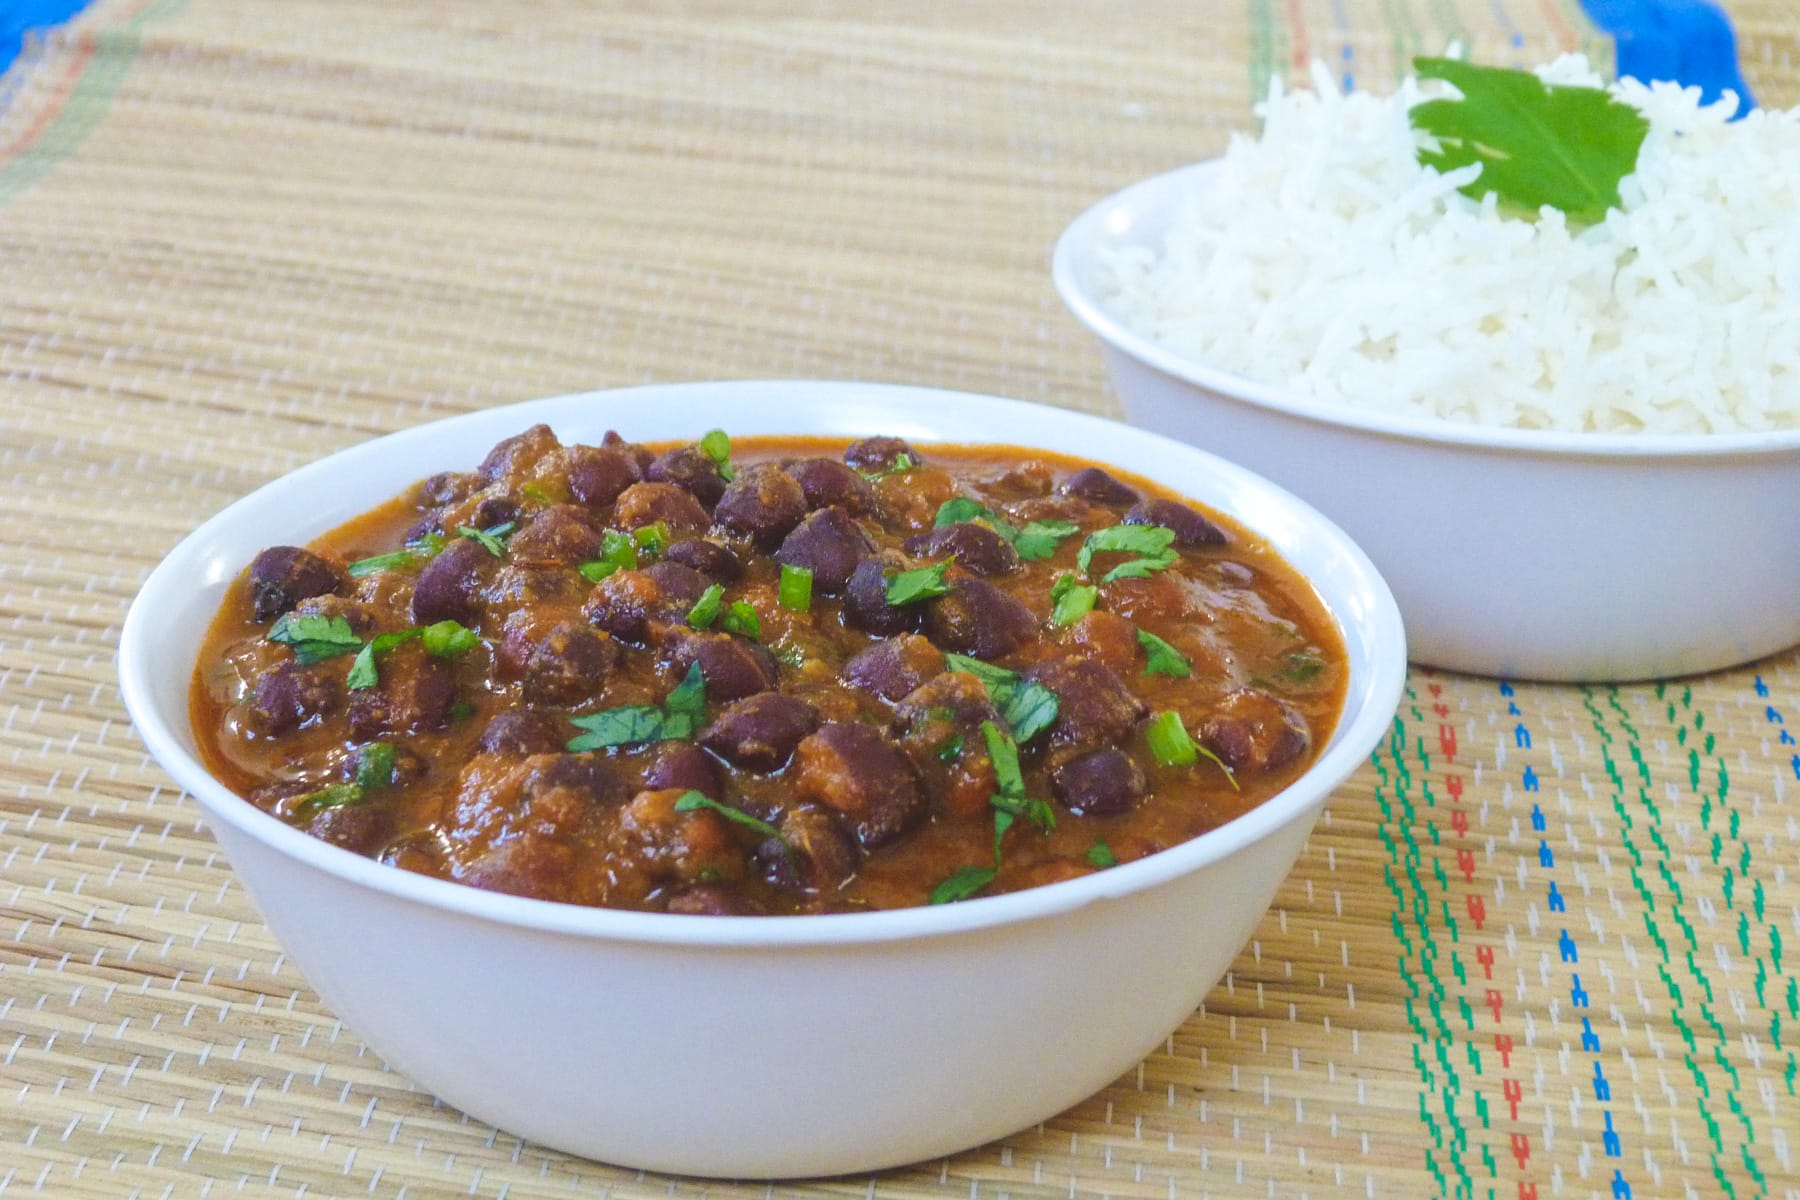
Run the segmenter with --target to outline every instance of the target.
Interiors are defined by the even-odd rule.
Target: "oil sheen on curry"
[[[192,717],[211,769],[251,803],[315,837],[398,868],[499,892],[583,905],[690,914],[822,914],[961,901],[1103,871],[1200,835],[1266,799],[1307,768],[1341,712],[1347,661],[1336,629],[1309,585],[1248,532],[1141,480],[1052,454],[995,446],[911,446],[900,440],[738,439],[715,430],[691,445],[568,444],[540,425],[498,443],[473,470],[439,474],[307,547],[271,546],[235,582],[205,644],[192,691]]]

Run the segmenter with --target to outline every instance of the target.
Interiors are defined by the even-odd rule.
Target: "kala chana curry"
[[[1157,852],[1209,830],[1263,801],[1307,768],[1340,714],[1348,667],[1336,629],[1309,585],[1249,533],[1146,482],[1052,454],[997,446],[911,446],[896,438],[731,440],[718,430],[689,445],[565,445],[543,424],[501,441],[473,471],[438,474],[310,545],[264,549],[231,588],[196,667],[191,714],[210,768],[251,803],[318,838],[400,868],[499,892],[593,906],[699,914],[807,914],[938,904],[1064,880]]]

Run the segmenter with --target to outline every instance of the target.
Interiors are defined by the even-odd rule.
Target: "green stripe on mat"
[[[65,96],[47,127],[10,161],[0,166],[0,208],[9,204],[80,147],[107,114],[120,85],[138,55],[144,29],[175,14],[188,0],[154,0],[117,26],[92,32],[93,55]]]

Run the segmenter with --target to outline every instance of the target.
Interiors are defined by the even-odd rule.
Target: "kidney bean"
[[[597,558],[602,545],[602,533],[586,509],[576,504],[560,504],[545,508],[526,520],[511,536],[506,547],[509,560],[526,565],[559,564],[573,566]]]
[[[484,482],[493,483],[503,479],[510,480],[521,479],[530,468],[546,455],[558,449],[560,444],[548,425],[538,424],[499,442],[491,449],[478,468],[477,473]]]
[[[707,509],[713,508],[725,491],[726,483],[713,460],[696,446],[682,446],[664,453],[653,460],[645,474],[648,480],[675,484],[687,490]]]
[[[698,631],[678,627],[671,629],[663,647],[665,661],[679,681],[694,663],[699,663],[707,701],[714,704],[722,704],[774,688],[775,660],[763,646],[725,634]]]
[[[623,642],[638,646],[648,645],[659,626],[678,619],[675,608],[654,577],[644,570],[621,570],[608,576],[595,585],[582,609],[583,616],[591,624]]]
[[[785,464],[784,469],[800,485],[808,507],[814,510],[829,507],[842,507],[855,516],[868,516],[874,514],[878,506],[874,491],[866,479],[844,464],[828,458],[817,457],[797,460]]]
[[[372,740],[388,734],[414,734],[447,728],[456,697],[452,670],[444,661],[428,655],[415,645],[398,648],[380,660],[380,681],[375,688],[351,692],[347,712],[351,735],[359,740]]]
[[[871,542],[867,535],[846,510],[835,506],[814,511],[803,519],[788,533],[775,554],[776,560],[782,564],[811,570],[814,594],[835,595],[843,589],[856,566],[871,553]]]
[[[1051,746],[1087,749],[1124,740],[1149,709],[1112,670],[1092,659],[1068,659],[1045,662],[1026,671],[1024,676],[1050,689],[1058,698],[1058,716],[1048,732]]]
[[[253,605],[253,619],[260,623],[268,622],[293,608],[300,600],[340,590],[348,581],[348,576],[339,565],[307,549],[291,546],[275,546],[264,550],[255,557],[249,568],[249,583]]]
[[[1198,726],[1198,739],[1233,771],[1256,772],[1278,769],[1299,758],[1309,748],[1312,734],[1303,714],[1288,702],[1262,691],[1247,689],[1228,694]]]
[[[781,841],[770,840],[757,849],[757,858],[769,882],[785,890],[817,895],[836,891],[855,875],[860,855],[856,845],[832,814],[816,808],[800,807],[788,810],[778,821]]]
[[[455,876],[459,882],[493,892],[545,900],[567,900],[573,897],[576,854],[571,848],[542,835],[527,833],[511,839],[485,852]]]
[[[978,578],[952,578],[949,593],[925,603],[924,631],[940,648],[990,660],[1007,654],[1034,640],[1038,634],[1038,618],[1016,597]]]
[[[1147,794],[1148,786],[1144,771],[1123,751],[1116,748],[1104,748],[1064,761],[1051,769],[1052,790],[1061,804],[1076,816],[1111,816],[1126,812]]]
[[[818,711],[810,703],[776,692],[761,692],[737,701],[720,713],[700,735],[700,744],[725,761],[743,769],[764,773],[775,771],[785,766],[798,743],[820,726]]]
[[[565,451],[565,472],[571,497],[580,504],[593,508],[602,508],[613,504],[626,489],[642,479],[642,471],[636,459],[621,449],[586,446],[570,446]]]
[[[858,440],[846,448],[844,458],[847,465],[859,471],[885,471],[894,468],[901,453],[907,454],[914,465],[922,464],[923,458],[903,439],[885,436],[876,436]]]
[[[851,656],[840,671],[840,678],[848,684],[892,702],[899,701],[927,680],[945,670],[944,656],[928,639],[916,634],[902,634],[870,645]]]
[[[630,793],[626,782],[608,760],[594,754],[560,752],[528,757],[523,792],[534,820],[558,827],[571,827],[592,816],[592,810],[614,807],[623,802]]]
[[[640,475],[647,470],[655,455],[647,448],[639,444],[628,441],[616,431],[608,430],[603,436],[600,448],[620,451],[630,456],[639,468]]]
[[[754,915],[755,909],[739,891],[721,884],[701,882],[669,895],[666,912],[677,914],[707,916],[731,916]]]
[[[692,606],[704,593],[712,582],[705,575],[691,567],[675,562],[660,561],[646,568],[645,573],[654,580],[670,604],[679,608]]]
[[[807,512],[805,495],[797,482],[776,464],[760,463],[743,468],[726,488],[713,512],[713,521],[722,531],[749,539],[764,551],[773,550]]]
[[[545,714],[525,709],[508,709],[497,714],[486,726],[479,743],[482,751],[514,757],[560,752],[570,735],[562,731],[560,724]]]
[[[845,822],[858,843],[867,850],[899,837],[925,812],[924,796],[911,761],[897,744],[875,728],[861,723],[825,723],[795,748],[791,768],[795,796],[832,810]]]
[[[466,498],[479,488],[480,481],[478,475],[461,472],[440,472],[425,479],[419,486],[419,496],[428,504],[438,506],[456,503]]]
[[[413,621],[422,625],[451,620],[473,625],[480,614],[478,599],[481,577],[497,560],[476,540],[461,537],[452,539],[421,571],[415,583],[411,606]]]
[[[673,789],[698,791],[710,797],[721,796],[724,785],[724,776],[717,761],[692,743],[672,740],[660,743],[653,752],[652,761],[644,776],[644,788],[654,790]]]
[[[528,704],[575,705],[597,698],[622,657],[619,645],[608,635],[581,624],[565,622],[555,626],[537,643],[525,665],[522,694]]]
[[[614,507],[613,524],[621,529],[633,530],[661,521],[674,533],[696,533],[704,531],[711,521],[707,511],[691,493],[672,483],[642,482],[627,487],[619,496]]]
[[[959,522],[937,527],[907,539],[904,549],[915,555],[936,559],[954,553],[960,566],[977,575],[990,577],[1007,574],[1019,568],[1020,559],[1014,547],[991,529],[973,522]]]
[[[1135,490],[1100,468],[1087,466],[1072,473],[1057,487],[1059,492],[1109,507],[1122,508],[1138,503],[1139,495]]]
[[[745,877],[746,859],[732,826],[719,813],[705,808],[682,812],[674,807],[684,793],[667,789],[639,791],[618,813],[613,842],[625,861],[622,873],[636,876],[621,881],[622,887],[652,891],[661,885],[679,887],[699,882],[731,882]]]
[[[896,707],[895,723],[898,728],[915,728],[928,721],[944,721],[964,732],[977,729],[983,721],[999,721],[999,714],[984,684],[975,676],[962,672],[945,672],[926,681],[905,696]]]
[[[246,714],[251,726],[265,736],[278,736],[337,710],[342,704],[342,689],[337,679],[320,668],[303,667],[293,662],[283,662],[259,676],[252,691]]]
[[[674,543],[664,553],[664,561],[685,566],[714,582],[729,583],[738,579],[742,572],[742,565],[736,555],[725,546],[700,538],[692,538]]]
[[[1228,540],[1224,531],[1193,508],[1175,501],[1161,498],[1155,498],[1138,503],[1126,513],[1122,523],[1129,525],[1152,525],[1165,527],[1175,532],[1175,544],[1186,547],[1217,546],[1226,545]]]
[[[919,628],[924,614],[922,605],[892,605],[887,602],[888,574],[906,569],[905,559],[890,552],[867,557],[853,570],[845,585],[843,613],[846,622],[853,627],[878,636],[888,636]]]
[[[393,838],[395,830],[392,815],[386,806],[365,802],[357,804],[336,805],[321,809],[312,816],[305,829],[309,834],[336,846],[367,857],[372,857]]]
[[[517,520],[520,511],[516,502],[509,497],[502,495],[485,497],[477,503],[467,523],[475,528],[484,530]]]

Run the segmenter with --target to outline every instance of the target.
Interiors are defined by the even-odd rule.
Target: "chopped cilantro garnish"
[[[1325,667],[1325,661],[1317,655],[1306,652],[1295,652],[1288,655],[1286,667],[1282,673],[1285,679],[1292,682],[1309,682],[1322,673]]]
[[[736,472],[730,462],[730,439],[726,432],[720,429],[714,429],[707,432],[699,441],[698,447],[715,465],[721,478],[729,482],[735,478]]]
[[[478,542],[494,557],[503,557],[505,550],[504,539],[514,531],[516,523],[509,521],[483,530],[479,530],[467,525],[459,526],[456,531],[461,536],[473,539]]]
[[[1116,566],[1101,577],[1101,582],[1107,583],[1126,578],[1143,578],[1178,561],[1179,554],[1171,548],[1176,536],[1174,531],[1160,526],[1136,525],[1116,525],[1096,531],[1086,538],[1077,556],[1078,566],[1083,573],[1091,575],[1092,557],[1098,553],[1124,553],[1138,556]]]
[[[528,481],[520,487],[521,494],[541,507],[547,507],[557,502],[541,484],[535,481]]]
[[[1044,520],[1030,522],[1020,531],[1014,542],[1015,549],[1022,560],[1035,561],[1053,557],[1062,541],[1080,532],[1080,527],[1076,523],[1064,520]]]
[[[674,810],[678,812],[689,812],[710,809],[730,821],[752,830],[765,838],[772,838],[785,844],[785,840],[778,829],[771,824],[743,811],[714,800],[697,790],[690,789],[675,801]]]
[[[365,788],[354,782],[341,782],[328,785],[295,801],[293,811],[298,815],[322,809],[345,807],[362,803],[367,797]]]
[[[935,757],[941,762],[953,762],[960,758],[964,745],[964,735],[959,732],[954,734],[941,745],[935,753]]]
[[[363,645],[362,641],[342,615],[299,614],[290,612],[279,617],[266,635],[268,641],[291,646],[300,665],[309,665],[342,655],[355,652]]]
[[[453,620],[445,620],[423,627],[419,632],[424,648],[435,658],[454,658],[480,645],[480,637],[478,633]]]
[[[1118,865],[1118,859],[1104,840],[1097,840],[1087,851],[1086,858],[1090,865],[1098,869],[1106,869]]]
[[[697,629],[708,629],[720,615],[724,590],[723,584],[715,583],[707,587],[700,597],[688,611],[687,620],[690,626]]]
[[[383,571],[411,565],[419,560],[411,549],[402,549],[393,552],[362,558],[347,565],[347,574],[353,578],[361,578]]]
[[[1198,760],[1198,748],[1183,724],[1180,714],[1172,710],[1165,710],[1155,714],[1146,725],[1146,737],[1153,755],[1161,765],[1173,767],[1192,765]]]
[[[364,789],[376,789],[390,786],[394,782],[397,752],[395,746],[390,743],[377,741],[366,744],[358,751],[357,766],[354,783]]]
[[[569,741],[565,748],[572,753],[659,741],[689,739],[704,719],[704,682],[699,665],[695,663],[661,706],[643,705],[626,705],[571,719],[571,723],[587,732]]]
[[[587,732],[567,742],[566,749],[572,753],[659,741],[686,738],[691,732],[691,723],[685,718],[673,722],[661,708],[649,705],[625,705],[584,716],[571,717],[571,723]]]
[[[1191,673],[1191,664],[1178,650],[1166,641],[1147,631],[1138,629],[1135,637],[1147,654],[1147,662],[1142,673],[1149,675],[1162,675],[1180,678],[1188,677]]]
[[[994,769],[997,787],[1002,794],[1023,795],[1024,787],[1016,743],[991,721],[983,721],[980,728]]]
[[[597,583],[617,571],[623,569],[636,569],[639,564],[636,542],[631,535],[614,529],[603,530],[600,557],[596,560],[581,564],[578,569],[583,576],[591,582]]]
[[[934,905],[958,902],[971,898],[992,882],[997,874],[996,868],[988,866],[967,866],[959,869],[932,889],[927,903]]]
[[[1051,620],[1054,626],[1069,626],[1094,609],[1098,598],[1098,588],[1079,583],[1073,573],[1063,572],[1053,584],[1050,595],[1053,605]]]
[[[1416,151],[1421,164],[1445,172],[1480,163],[1480,175],[1459,190],[1478,200],[1492,191],[1504,202],[1534,215],[1544,206],[1556,207],[1577,223],[1596,224],[1620,202],[1619,183],[1634,170],[1650,123],[1640,111],[1600,88],[1546,84],[1531,72],[1483,66],[1446,58],[1415,58],[1417,76],[1452,83],[1461,97],[1433,99],[1416,105],[1409,112],[1410,123],[1433,140]]]
[[[1059,699],[1052,690],[1037,682],[1025,680],[1015,672],[961,654],[949,653],[944,656],[949,670],[975,675],[982,683],[1018,742],[1026,742],[1055,721],[1059,711]]]
[[[721,630],[757,641],[761,640],[760,618],[758,612],[748,601],[740,599],[733,602],[720,619],[719,623]]]
[[[347,686],[354,690],[366,690],[378,686],[377,656],[386,653],[401,644],[421,636],[422,630],[414,628],[378,635],[359,651],[346,679]]]
[[[889,605],[900,606],[919,602],[948,594],[951,589],[944,578],[955,560],[953,556],[929,567],[902,571],[887,577],[886,601]]]
[[[408,543],[408,547],[419,561],[424,562],[433,558],[447,546],[449,540],[443,533],[433,530]]]
[[[777,597],[780,606],[791,611],[808,612],[811,606],[813,575],[811,569],[785,564],[780,569]]]
[[[940,506],[934,519],[934,527],[940,527],[969,522],[978,522],[987,526],[1009,543],[1017,538],[1018,530],[995,512],[971,498],[958,496],[943,502]]]

